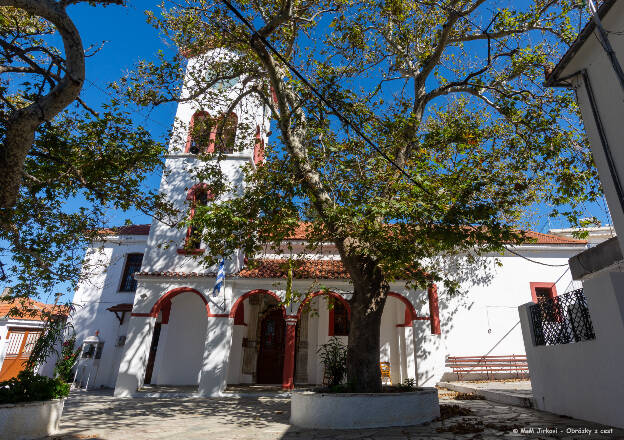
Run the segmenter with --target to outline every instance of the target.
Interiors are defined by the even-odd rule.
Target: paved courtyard
[[[482,400],[457,400],[465,396],[442,389],[439,394],[444,418],[424,426],[359,430],[307,430],[289,426],[289,399],[282,397],[255,397],[211,399],[189,398],[168,398],[114,399],[109,392],[81,393],[72,394],[66,403],[60,433],[50,439],[60,440],[89,439],[130,439],[134,440],[169,439],[183,440],[192,439],[222,440],[243,439],[389,439],[497,439],[501,438],[624,439],[624,431],[553,415],[526,408],[515,407]]]

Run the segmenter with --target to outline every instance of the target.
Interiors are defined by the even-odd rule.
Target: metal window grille
[[[18,355],[22,344],[23,338],[25,334],[24,332],[10,332],[8,339],[8,345],[6,353],[7,356],[14,357]]]
[[[38,332],[29,332],[27,336],[23,351],[24,356],[25,355],[30,355],[34,347],[36,342],[41,334]]]
[[[127,257],[121,284],[120,291],[125,292],[132,292],[136,291],[137,283],[133,276],[134,273],[140,271],[142,262],[143,254],[129,254]]]
[[[583,293],[583,289],[578,289],[569,293],[544,300],[530,307],[530,311],[535,341],[535,345],[545,345],[564,344],[596,339],[586,300]]]

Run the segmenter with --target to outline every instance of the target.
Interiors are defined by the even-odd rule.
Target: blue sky
[[[95,7],[82,3],[70,7],[69,11],[81,34],[85,47],[92,45],[99,47],[104,41],[102,49],[94,56],[87,60],[87,81],[82,95],[87,102],[94,106],[108,98],[106,94],[107,84],[118,79],[140,59],[151,59],[159,49],[171,55],[176,51],[145,19],[145,10],[157,8],[155,2],[146,0],[128,1],[127,7],[113,6]],[[175,104],[161,106],[150,112],[146,109],[138,111],[134,114],[135,121],[147,127],[155,138],[166,141],[166,132],[172,125],[175,112]],[[537,207],[537,224],[534,229],[544,232],[552,228],[567,227],[566,219],[548,219],[546,215],[547,207]],[[111,211],[110,221],[111,225],[122,224],[127,218],[136,223],[150,223],[151,219],[146,215],[135,212],[124,213]],[[586,207],[587,216],[597,216],[603,223],[611,223],[603,203]],[[159,183],[159,175],[154,175],[146,182],[146,186],[156,188]]]
[[[90,6],[86,3],[69,6],[69,12],[81,34],[86,49],[91,45],[98,47],[103,44],[102,49],[95,55],[87,59],[87,80],[81,97],[94,108],[108,99],[108,84],[118,79],[139,60],[153,58],[156,52],[160,50],[172,55],[176,50],[150,25],[146,23],[145,9],[156,8],[156,2],[145,0],[131,0],[126,7],[117,6],[97,7]],[[175,111],[175,104],[161,106],[151,112],[146,109],[139,110],[134,113],[134,121],[149,129],[154,138],[166,142],[166,134],[173,123]],[[535,218],[535,230],[545,232],[550,228],[568,227],[566,219],[549,219],[546,214],[549,208],[545,206],[538,206]],[[120,212],[110,211],[109,226],[122,225],[127,219],[137,224],[151,223],[151,217],[137,212]],[[587,216],[596,216],[604,223],[610,223],[605,203],[599,203],[585,208]],[[145,183],[146,187],[157,188],[160,180],[160,173],[150,177]]]
[[[83,99],[93,107],[108,99],[108,84],[120,78],[140,60],[152,58],[157,51],[161,50],[168,54],[176,53],[176,49],[168,44],[151,25],[146,23],[145,9],[155,8],[156,2],[145,0],[129,1],[126,7],[117,6],[97,7],[90,6],[86,3],[80,3],[69,7],[68,10],[80,33],[85,48],[103,46],[98,53],[87,59],[86,72],[87,79],[82,94]],[[166,134],[173,124],[176,106],[171,104],[159,106],[156,110],[140,109],[133,114],[134,121],[148,128],[155,139],[167,142]],[[134,223],[151,223],[151,217],[135,211],[126,213],[110,211],[110,226],[122,225],[127,218]],[[160,174],[153,176],[145,182],[146,187],[157,188],[160,181]]]

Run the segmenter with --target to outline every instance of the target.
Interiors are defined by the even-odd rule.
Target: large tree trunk
[[[383,310],[389,286],[384,277],[380,268],[368,260],[367,264],[358,264],[354,267],[347,263],[354,285],[354,293],[350,302],[351,310],[351,319],[348,343],[347,366],[347,380],[355,392],[380,392],[382,387],[379,363],[380,347],[380,329]]]

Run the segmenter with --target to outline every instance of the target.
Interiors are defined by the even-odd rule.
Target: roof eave
[[[590,19],[589,21],[563,56],[551,72],[545,78],[544,86],[549,87],[556,87],[560,85],[559,83],[560,79],[559,76],[583,45],[589,36],[593,33],[595,26],[593,19]],[[615,4],[616,0],[605,0],[599,8],[598,11],[598,16],[602,19]]]

